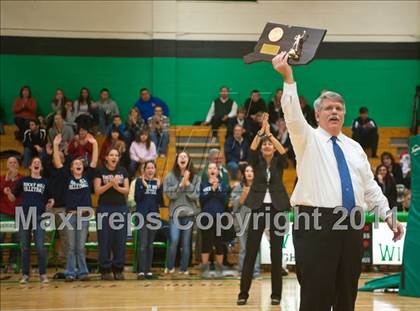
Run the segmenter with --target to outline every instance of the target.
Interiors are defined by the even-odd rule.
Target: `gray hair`
[[[322,101],[325,99],[327,99],[334,102],[339,102],[343,105],[343,109],[344,113],[346,111],[345,104],[343,97],[339,94],[335,92],[329,91],[325,91],[327,92],[323,92],[314,102],[314,107],[315,111],[320,112],[322,108]]]
[[[209,151],[208,157],[212,157],[210,156],[218,154],[220,153],[220,150],[216,148],[213,148],[209,150]]]

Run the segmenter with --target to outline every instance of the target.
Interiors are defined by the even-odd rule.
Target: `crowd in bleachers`
[[[219,96],[212,102],[205,120],[199,123],[212,126],[212,143],[217,143],[217,130],[224,124],[227,130],[223,157],[219,149],[210,150],[207,162],[202,172],[195,172],[190,155],[186,152],[178,153],[172,170],[161,180],[157,176],[156,158],[167,156],[169,141],[169,109],[165,102],[151,95],[148,89],[141,89],[139,99],[130,110],[125,123],[117,104],[111,97],[109,89],[102,89],[97,101],[93,100],[87,87],[81,88],[79,97],[74,101],[67,98],[62,89],[58,89],[51,103],[51,111],[45,116],[37,116],[37,103],[28,86],[23,86],[13,105],[14,118],[17,129],[15,136],[22,144],[22,165],[31,172],[26,177],[19,175],[19,157],[10,157],[7,161],[7,174],[1,177],[1,221],[14,219],[15,207],[21,205],[25,208],[34,203],[38,208],[37,212],[45,211],[46,206],[58,214],[71,215],[72,222],[77,220],[76,206],[92,206],[91,193],[95,193],[99,198],[97,212],[128,212],[129,207],[145,215],[158,211],[163,205],[163,193],[169,198],[169,245],[166,262],[165,273],[174,274],[178,245],[181,239],[181,251],[180,273],[187,275],[190,258],[192,228],[178,229],[175,222],[185,225],[193,221],[199,207],[211,214],[224,211],[230,203],[238,213],[241,206],[238,202],[243,186],[253,181],[247,173],[249,150],[252,140],[262,126],[264,113],[268,113],[270,130],[285,149],[292,165],[297,165],[281,106],[282,89],[277,90],[267,106],[258,90],[254,90],[241,107],[230,98],[228,86],[221,87]],[[375,178],[392,207],[397,206],[399,210],[407,210],[409,205],[410,173],[409,155],[403,152],[398,164],[391,153],[385,151],[381,156],[381,164],[375,169]],[[104,280],[124,280],[123,270],[125,255],[126,231],[107,228],[98,231],[99,253],[99,269]],[[87,280],[88,276],[84,254],[84,243],[88,234],[86,222],[80,230],[63,232],[60,236],[62,245],[67,257],[66,280],[71,281],[76,279]],[[13,241],[21,240],[23,271],[22,284],[29,280],[29,244],[33,233],[36,244],[41,281],[47,282],[45,262],[44,235],[42,231],[29,229],[13,236]],[[210,255],[215,247],[216,276],[222,276],[223,266],[226,261],[226,244],[215,234],[214,227],[202,232],[201,245],[203,276],[208,276]],[[368,109],[362,106],[359,117],[352,124],[353,136],[364,148],[371,148],[372,157],[376,157],[378,134],[376,123],[368,117]],[[153,243],[156,232],[146,228],[139,230],[138,279],[152,278]],[[314,127],[318,126],[314,111],[302,95],[300,99],[302,111],[308,123]],[[94,135],[106,135],[104,142],[100,147]],[[9,260],[14,263],[19,255],[13,250],[9,255]],[[242,238],[240,260],[243,260],[244,242]],[[255,273],[259,275],[259,266],[255,266]],[[229,188],[235,188],[231,196]]]

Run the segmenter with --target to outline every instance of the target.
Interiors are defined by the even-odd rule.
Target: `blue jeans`
[[[236,178],[238,173],[239,167],[239,166],[238,162],[232,161],[231,161],[227,163],[227,168],[230,173],[232,178]]]
[[[31,223],[29,228],[24,229],[22,223],[19,228],[21,245],[22,261],[22,275],[30,275],[30,250],[32,235],[34,236],[35,243],[38,260],[39,271],[39,275],[46,274],[46,251],[44,247],[44,239],[45,231],[40,227],[41,219],[40,215],[37,215],[36,220],[32,219]]]
[[[247,235],[247,231],[245,231],[243,235],[239,236],[240,247],[239,256],[239,272],[242,273],[242,268],[246,252],[246,245]],[[254,267],[254,275],[256,274],[260,274],[260,253],[258,253],[257,256]]]
[[[151,131],[150,133],[150,137],[151,139],[154,143],[156,147],[158,155],[162,154],[166,155],[169,142],[169,134],[167,131],[163,131],[163,132],[158,134],[156,131]]]
[[[98,207],[97,218],[97,226],[99,226],[99,219],[101,217],[102,227],[101,230],[97,231],[99,251],[99,269],[101,273],[119,272],[123,272],[124,268],[126,248],[127,230],[127,216],[128,210],[127,206],[107,206],[101,205]],[[118,213],[123,215],[124,219],[122,223],[115,221],[115,223],[118,227],[122,224],[121,229],[113,229],[110,225],[110,218],[113,213]],[[117,216],[115,220],[119,219]],[[103,217],[100,215],[103,214]]]
[[[153,260],[153,244],[157,230],[147,228],[147,222],[138,230],[138,247],[137,251],[138,261],[138,272],[148,273],[151,269]]]
[[[193,217],[183,217],[178,219],[178,223],[183,226],[185,226],[191,222],[191,228],[183,230],[178,228],[173,218],[170,218],[170,247],[168,248],[167,267],[170,271],[174,268],[178,245],[180,237],[182,231],[182,248],[181,257],[180,270],[184,272],[187,271],[189,263],[190,255],[190,249],[191,237],[192,231]]]
[[[65,273],[67,277],[68,276],[76,277],[77,275],[80,277],[88,274],[88,270],[86,262],[85,245],[88,233],[89,221],[85,220],[81,222],[81,227],[77,229],[77,220],[78,216],[75,214],[70,217],[69,223],[71,224],[72,228],[67,227],[65,228],[68,240],[68,247],[66,269]],[[78,268],[76,273],[76,262]]]

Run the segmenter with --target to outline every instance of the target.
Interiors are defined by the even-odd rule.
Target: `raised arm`
[[[99,154],[99,149],[97,140],[92,136],[93,135],[88,134],[87,141],[92,144],[92,156],[90,164],[91,169],[92,168],[96,168],[97,166]]]
[[[313,128],[308,124],[303,114],[301,109],[297,92],[297,87],[293,75],[292,67],[288,63],[288,53],[283,52],[273,58],[272,62],[274,69],[282,75],[284,82],[282,100],[281,98],[282,108],[287,126],[296,155],[300,156],[303,152],[309,137],[310,137],[313,132]]]
[[[62,136],[61,134],[57,134],[54,139],[53,142],[53,160],[54,166],[58,169],[62,168],[63,166],[63,164],[60,157],[60,152],[59,147],[62,141]]]

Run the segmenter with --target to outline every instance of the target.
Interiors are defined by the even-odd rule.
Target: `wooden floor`
[[[298,310],[299,302],[299,286],[294,273],[284,278],[284,287],[281,308],[270,306],[270,291],[271,283],[268,275],[264,275],[263,279],[254,281],[247,306],[237,307],[235,303],[239,285],[239,280],[235,279],[221,280],[201,280],[197,278],[185,279],[162,279],[150,281],[140,281],[134,280],[134,274],[126,273],[128,280],[120,282],[106,282],[93,280],[85,283],[80,282],[68,283],[61,281],[53,281],[47,285],[41,286],[39,282],[35,280],[24,286],[18,285],[18,275],[1,283],[1,311],[16,310],[34,311],[43,310],[59,311],[78,310],[86,311],[95,310],[150,310],[154,311],[191,310],[274,310],[293,311]],[[392,311],[401,310],[420,310],[420,299],[401,297],[397,294],[371,293],[359,292],[356,310]],[[360,286],[373,277],[379,275],[363,274],[360,282]]]

